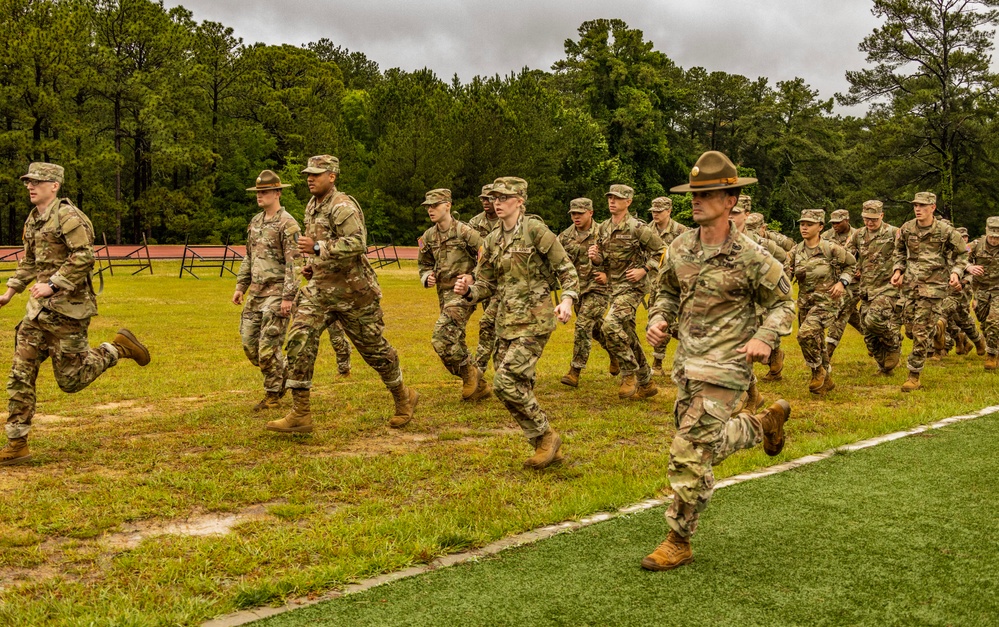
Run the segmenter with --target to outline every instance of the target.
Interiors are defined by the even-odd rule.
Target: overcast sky
[[[292,44],[299,45],[325,37],[351,50],[361,51],[385,69],[396,67],[411,70],[429,67],[446,80],[456,73],[464,82],[477,75],[505,74],[526,67],[545,69],[564,56],[563,42],[575,37],[582,21],[600,18],[618,18],[644,32],[646,39],[685,69],[695,66],[753,77],[766,76],[774,82],[800,76],[825,99],[848,89],[844,71],[864,67],[864,57],[857,46],[879,23],[871,13],[872,0],[699,0],[619,0],[615,2],[588,0],[442,0],[438,1],[332,0],[165,0],[167,6],[183,5],[193,12],[195,20],[213,20],[231,27],[245,43]]]

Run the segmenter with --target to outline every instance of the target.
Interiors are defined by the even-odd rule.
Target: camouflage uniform
[[[858,310],[859,296],[853,284],[846,288],[838,315],[828,330],[826,341],[831,344],[833,349],[838,345],[848,324],[854,328],[863,335],[862,319]],[[833,242],[845,248],[858,230],[851,227],[849,231],[839,235],[834,228],[827,229],[820,235],[821,239]],[[847,210],[837,210],[832,213],[831,222],[838,222],[845,219],[849,219],[849,214]],[[858,277],[851,277],[852,281]]]
[[[903,283],[908,289],[908,298],[905,305],[909,312],[903,313],[903,317],[912,319],[913,348],[908,358],[908,368],[911,373],[919,373],[923,368],[925,360],[932,347],[932,333],[938,319],[942,316],[943,300],[947,295],[950,275],[955,274],[961,278],[968,263],[968,254],[960,235],[955,229],[935,219],[929,227],[920,227],[914,218],[901,226],[896,237],[893,270],[903,272]]]
[[[536,379],[536,364],[556,324],[552,301],[550,282],[543,276],[550,272],[558,277],[562,286],[562,297],[578,301],[578,279],[573,265],[559,241],[539,217],[522,214],[513,230],[506,234],[501,226],[486,237],[480,259],[475,271],[475,281],[464,298],[473,303],[494,296],[497,304],[494,391],[523,430],[526,437],[532,442],[549,431],[548,417],[539,405],[533,391]],[[498,181],[521,180],[510,177]]]
[[[462,367],[471,362],[471,356],[465,343],[466,325],[475,308],[452,290],[459,275],[471,274],[476,264],[477,256],[482,240],[477,231],[467,224],[453,219],[450,227],[444,232],[436,225],[430,227],[422,236],[418,257],[421,283],[426,287],[430,273],[435,275],[440,313],[432,334],[432,346],[449,372],[456,376],[461,376]]]
[[[474,357],[474,362],[481,372],[485,372],[495,347],[496,330],[495,332],[498,304],[494,299],[489,298],[481,301],[483,314],[480,320],[478,342]],[[489,218],[484,210],[470,219],[468,224],[474,228],[483,240],[493,231],[500,227],[500,221],[498,217]],[[486,195],[492,184],[483,187],[482,195]]]
[[[34,206],[25,222],[23,236],[24,255],[6,286],[19,294],[34,281],[39,284],[49,282],[58,289],[53,295],[43,298],[29,297],[26,314],[16,328],[15,346],[7,389],[9,400],[6,434],[9,440],[24,438],[29,434],[36,403],[36,379],[41,364],[51,356],[56,383],[63,392],[74,393],[85,388],[122,357],[116,347],[104,342],[97,348],[89,348],[88,329],[91,317],[97,315],[96,297],[92,284],[92,270],[94,265],[93,228],[89,218],[68,200],[56,198],[43,212]],[[63,168],[52,164],[32,163],[26,176],[37,180],[62,182]]]
[[[790,333],[793,316],[790,285],[780,263],[731,224],[728,239],[712,254],[706,255],[701,245],[699,228],[680,235],[670,246],[659,271],[660,291],[650,311],[650,325],[678,319],[679,345],[674,360],[673,377],[678,389],[675,411],[676,431],[670,450],[669,480],[675,496],[665,515],[672,530],[686,539],[695,533],[698,519],[713,494],[714,482],[712,467],[738,450],[755,446],[764,439],[760,419],[747,413],[732,415],[744,390],[748,389],[752,370],[744,355],[736,350],[755,338],[775,348],[779,337]],[[757,306],[765,311],[761,324]]]
[[[573,352],[571,367],[582,370],[588,362],[592,341],[596,340],[604,349],[608,351],[606,342],[601,331],[601,323],[608,307],[608,287],[597,283],[595,279],[596,270],[587,255],[588,248],[596,242],[596,233],[599,225],[594,221],[588,230],[581,232],[572,224],[558,236],[559,241],[572,263],[577,273],[579,298],[574,304],[576,317]]]
[[[943,299],[942,316],[947,326],[947,335],[945,345],[945,351],[949,352],[960,333],[964,333],[973,344],[981,341],[982,337],[971,313],[972,299],[972,277],[966,274],[962,280],[962,290],[956,290],[950,286],[947,296]]]
[[[350,344],[345,335],[343,328],[339,322],[333,322],[327,329],[331,346],[335,352],[338,370],[338,374],[343,375],[349,375],[351,368],[351,349]]]
[[[981,325],[989,357],[999,356],[999,246],[990,245],[987,240],[987,235],[999,236],[999,217],[992,216],[987,219],[987,234],[972,243],[969,255],[970,264],[983,266],[984,274],[973,278],[976,317]]]
[[[787,252],[791,251],[795,245],[795,241],[793,239],[775,231],[767,229],[765,237],[775,242],[779,246]]]
[[[652,228],[628,213],[618,225],[610,218],[597,227],[597,242],[600,258],[593,263],[606,273],[610,292],[610,304],[601,328],[608,350],[620,365],[622,376],[637,375],[638,386],[646,386],[652,379],[652,373],[636,331],[636,314],[652,282],[663,251],[662,241]],[[640,281],[632,283],[625,277],[627,270],[643,268],[650,274]]]
[[[849,284],[855,274],[856,260],[845,248],[831,241],[821,239],[816,247],[810,248],[803,242],[799,242],[791,252],[787,264],[788,274],[794,277],[799,286],[797,303],[799,324],[798,339],[806,365],[813,370],[823,367],[828,371],[829,362],[825,339],[825,334],[836,318],[842,306],[843,296],[836,298],[830,295],[830,289],[838,282]],[[806,210],[801,218],[812,211],[822,214],[821,210]]]
[[[654,228],[662,241],[664,250],[681,234],[690,228],[672,219],[670,219],[666,226],[661,228],[654,222],[650,225]],[[653,347],[653,357],[656,363],[660,364],[665,358],[666,351],[671,338],[676,338],[674,321],[670,321],[674,332],[663,341],[659,347]],[[652,200],[653,209],[657,208],[657,200],[661,205],[672,209],[672,200],[666,197],[662,197]],[[650,298],[654,301],[658,292],[658,273],[656,273],[650,293]]]
[[[296,220],[282,208],[269,220],[263,211],[252,218],[248,227],[246,251],[238,272],[236,290],[247,295],[241,317],[240,334],[245,355],[254,366],[258,366],[264,376],[264,389],[268,392],[279,393],[283,390],[286,364],[282,349],[288,325],[289,318],[281,313],[281,301],[295,301],[300,281],[296,269],[296,260],[300,258],[296,241],[301,229]]]
[[[872,232],[865,228],[855,230],[847,244],[847,250],[857,259],[860,278],[855,292],[860,301],[860,313],[865,342],[868,351],[883,371],[886,358],[900,351],[901,343],[899,332],[899,290],[889,282],[893,272],[893,263],[895,240],[898,229],[884,221],[878,229]],[[880,201],[868,201],[864,206],[864,215],[874,217],[882,214]]]

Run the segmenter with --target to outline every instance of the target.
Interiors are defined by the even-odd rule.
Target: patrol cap
[[[517,196],[527,199],[527,190],[528,184],[526,180],[516,177],[500,177],[495,180],[489,193],[491,196],[504,195],[510,195]]]
[[[999,216],[989,216],[986,221],[986,234],[993,236],[999,236]]]
[[[738,203],[731,209],[730,213],[733,214],[742,214],[747,213],[746,209],[741,205]]]
[[[830,223],[837,223],[850,218],[849,211],[845,209],[840,209],[832,212],[830,216]]]
[[[489,192],[490,192],[492,188],[492,184],[485,184],[482,188],[479,198],[486,198],[486,199],[490,198]]]
[[[936,205],[936,195],[931,192],[917,192],[914,197],[910,204]]]
[[[331,155],[317,155],[309,158],[306,168],[300,171],[304,174],[320,174],[326,172],[339,173],[340,171],[338,158]]]
[[[280,177],[274,172],[270,170],[263,170],[256,179],[254,187],[248,188],[245,190],[252,192],[279,190],[280,189],[291,187],[291,184],[282,184]]]
[[[425,201],[420,205],[431,206],[444,202],[452,202],[451,189],[439,188],[428,191],[425,196]]]
[[[657,197],[651,201],[651,207],[650,211],[655,213],[667,210],[672,210],[672,200],[668,197]]]
[[[743,212],[747,213],[751,211],[752,205],[752,201],[750,195],[741,194],[738,199],[737,206],[742,208]]]
[[[42,162],[31,162],[29,166],[27,174],[21,176],[20,180],[28,180],[63,183],[64,179],[64,168],[57,164]]]
[[[752,229],[759,228],[763,224],[764,220],[764,216],[759,212],[749,213],[746,219],[746,227]]]
[[[879,217],[883,215],[883,202],[876,200],[868,200],[863,203],[862,210],[862,217]]]
[[[970,236],[969,235],[967,228],[962,226],[963,227],[957,227],[956,229],[962,236],[966,237]]]
[[[575,198],[570,203],[569,213],[584,213],[588,211],[593,211],[592,201],[588,198]]]
[[[621,184],[615,184],[610,186],[610,188],[606,195],[607,196],[615,196],[624,199],[632,199],[634,196],[634,189],[629,186]]]
[[[825,212],[821,209],[807,209],[802,211],[799,222],[808,222],[824,224],[825,220]]]
[[[758,182],[756,178],[744,177],[738,177],[738,172],[736,167],[726,155],[717,151],[708,151],[701,155],[690,172],[688,184],[673,187],[670,191],[676,193],[722,189],[738,188]]]

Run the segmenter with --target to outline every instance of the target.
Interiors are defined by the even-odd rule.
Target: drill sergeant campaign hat
[[[672,210],[672,199],[667,197],[657,197],[651,201],[651,205],[650,212],[656,213],[668,210]]]
[[[609,190],[605,196],[615,196],[624,199],[632,199],[634,196],[634,190],[629,186],[621,184],[615,184],[610,186]]]
[[[331,155],[320,155],[309,157],[306,169],[301,170],[301,174],[320,174],[326,172],[339,173],[340,171],[338,158]]]
[[[873,218],[883,216],[883,202],[876,200],[868,200],[863,203],[862,208],[862,217],[869,217]]]
[[[824,224],[825,220],[825,212],[821,209],[807,209],[802,211],[799,222],[808,222]]]
[[[513,196],[518,196],[527,200],[527,190],[528,184],[526,180],[518,177],[498,177],[494,182],[489,192],[490,196],[506,195]]]
[[[425,199],[421,206],[432,206],[440,203],[452,201],[451,189],[439,188],[428,191],[425,195]]]
[[[848,210],[844,209],[840,209],[832,212],[830,216],[830,223],[837,223],[845,220],[849,220],[850,216]]]
[[[57,164],[42,162],[34,162],[29,164],[28,170],[27,174],[21,176],[20,180],[30,180],[44,182],[57,182],[62,184],[64,180],[64,168]]]
[[[986,221],[986,234],[992,236],[999,236],[999,216],[989,216]]]
[[[910,204],[935,205],[936,203],[936,195],[931,192],[917,192]]]
[[[569,213],[584,213],[588,211],[593,211],[592,201],[588,198],[575,198],[570,203]]]
[[[291,187],[291,184],[282,184],[280,177],[274,172],[270,170],[263,170],[256,179],[255,187],[247,188],[245,191],[254,192],[278,190]]]
[[[757,178],[745,177],[738,177],[737,168],[727,156],[717,151],[708,151],[701,155],[690,172],[688,184],[676,186],[669,190],[674,193],[701,191],[707,191],[736,188],[740,188],[757,182]]]
[[[492,184],[487,184],[482,187],[481,192],[479,196],[480,199],[489,199],[490,195],[489,193],[492,188]]]

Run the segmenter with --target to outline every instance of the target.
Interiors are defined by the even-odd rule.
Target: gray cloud
[[[581,22],[602,17],[623,19],[630,27],[641,29],[657,48],[685,68],[696,66],[775,81],[801,77],[825,98],[848,88],[844,71],[864,67],[864,57],[857,46],[879,23],[870,13],[871,0],[771,0],[762,3],[743,0],[703,0],[697,3],[677,0],[620,0],[610,9],[606,0],[558,0],[550,3],[537,0],[505,0],[501,3],[476,0],[444,0],[439,2],[291,0],[279,2],[257,0],[188,0],[181,2],[166,1],[167,6],[182,4],[192,11],[196,20],[213,20],[230,26],[246,42],[302,44],[325,37],[350,49],[363,52],[385,69],[396,67],[411,70],[429,67],[446,80],[456,73],[464,82],[477,75],[507,74],[525,67],[546,69],[563,56],[563,41],[575,37]]]

